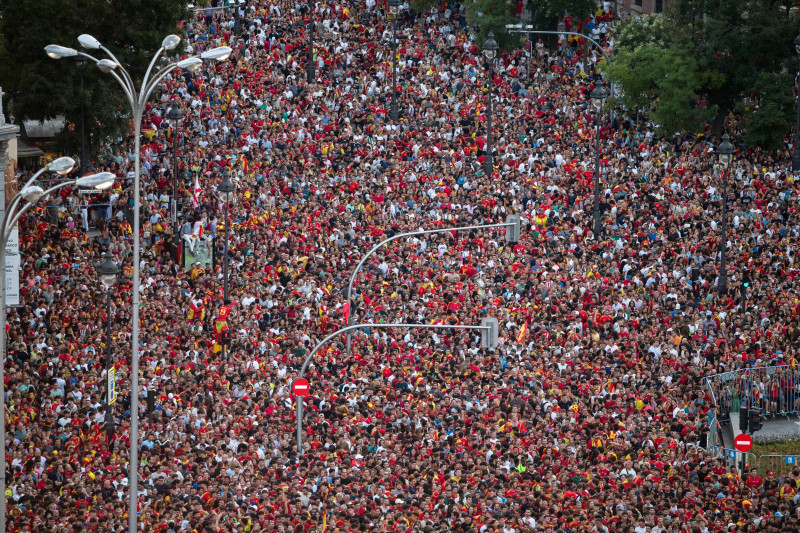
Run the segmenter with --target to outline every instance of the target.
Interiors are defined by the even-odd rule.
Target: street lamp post
[[[795,134],[792,162],[792,172],[796,172],[800,171],[800,69],[799,67],[796,80],[797,104],[797,112]],[[794,40],[795,49],[799,59],[800,57],[800,34]]]
[[[80,169],[79,171],[80,175],[84,175],[88,168],[88,162],[89,158],[87,148],[85,127],[84,88],[84,71],[87,61],[85,57],[78,56],[76,59],[76,64],[79,68],[80,78],[80,88],[81,94],[80,98],[81,142]]]
[[[112,368],[112,355],[111,344],[112,340],[111,327],[111,287],[116,283],[119,269],[112,259],[111,254],[105,254],[105,260],[96,268],[101,282],[104,285],[106,294],[106,357],[105,364],[107,379],[106,402],[106,410],[105,414],[106,432],[110,440],[114,433],[114,427],[113,406],[111,396],[110,382],[108,378]]]
[[[229,246],[228,231],[230,223],[229,218],[229,207],[234,198],[235,187],[230,177],[230,173],[226,171],[222,181],[217,189],[220,196],[225,205],[224,245],[223,270],[223,295],[224,300],[229,300]]]
[[[163,52],[174,50],[182,40],[176,35],[169,35],[163,39],[161,46],[152,59],[146,71],[139,91],[130,75],[122,64],[111,51],[90,35],[82,34],[77,38],[82,47],[89,50],[100,50],[106,54],[108,58],[98,59],[89,54],[58,45],[49,45],[45,47],[46,54],[53,59],[82,56],[94,62],[101,71],[112,76],[121,87],[130,105],[134,127],[134,180],[132,292],[131,361],[131,411],[129,475],[129,533],[137,533],[138,473],[138,408],[139,351],[140,253],[141,179],[140,173],[141,139],[141,125],[145,107],[150,96],[163,79],[175,69],[186,69],[193,72],[199,69],[205,59],[223,61],[231,55],[232,49],[226,46],[214,48],[203,52],[198,56],[191,56],[180,61],[169,63],[150,77],[156,63]]]
[[[485,174],[490,177],[493,170],[492,130],[492,108],[493,64],[496,57],[499,46],[495,39],[493,32],[490,31],[487,39],[483,46],[483,52],[487,60],[488,66],[488,76],[487,87],[488,91],[487,100],[487,131],[485,147],[486,149],[484,166]]]
[[[178,252],[180,243],[179,231],[177,214],[178,210],[178,141],[180,124],[184,117],[177,103],[167,112],[166,118],[172,123],[173,131],[173,177],[171,202],[171,214],[173,230],[173,243],[175,250],[176,257],[175,259],[176,263],[180,263],[180,256]]]
[[[308,56],[306,68],[306,75],[307,83],[310,84],[314,81],[315,74],[314,51],[314,16],[315,0],[309,0],[309,35]]]
[[[401,0],[388,0],[388,7],[393,19],[392,30],[392,93],[391,110],[390,110],[392,122],[397,125],[398,119],[397,84],[397,45],[396,34],[397,20],[400,10]]]
[[[494,349],[497,345],[498,322],[496,318],[487,317],[483,319],[481,325],[445,324],[397,324],[371,323],[346,326],[329,335],[319,342],[305,359],[296,379],[302,379],[316,352],[330,340],[341,334],[360,328],[397,328],[420,329],[474,329],[481,330],[482,340],[482,346],[488,349]],[[301,457],[304,453],[302,445],[303,411],[303,398],[299,397],[295,403],[296,407],[297,428],[296,433],[298,453]]]
[[[727,132],[723,137],[721,142],[717,150],[719,160],[723,167],[722,219],[721,228],[720,259],[720,270],[718,284],[718,291],[720,295],[727,295],[727,289],[726,251],[727,247],[727,184],[728,168],[732,160],[734,149],[733,145],[729,141],[729,137]]]
[[[600,165],[600,122],[601,112],[604,100],[607,98],[608,94],[602,83],[597,83],[595,87],[591,92],[590,97],[596,109],[596,133],[595,137],[596,155],[596,164],[594,178],[595,178],[594,189],[594,222],[593,231],[595,238],[599,238],[601,231],[600,192],[600,180],[601,176]]]
[[[6,298],[4,277],[7,242],[14,227],[21,217],[41,198],[64,187],[76,185],[80,187],[95,188],[100,190],[109,188],[113,183],[115,175],[106,172],[63,182],[45,190],[33,184],[37,178],[46,172],[55,172],[62,175],[68,174],[75,167],[75,161],[67,156],[55,160],[35,174],[9,202],[5,214],[0,222],[0,272],[4,276],[0,286],[0,383],[4,382],[5,351],[6,341]],[[0,466],[0,533],[6,533],[6,500],[5,496],[6,484],[5,476],[6,466],[5,394],[0,396],[0,431],[0,457],[3,462]],[[23,200],[25,204],[20,205]]]
[[[355,301],[353,297],[353,287],[356,275],[369,257],[380,248],[390,242],[402,238],[428,234],[481,229],[492,229],[502,227],[506,227],[506,241],[510,243],[514,243],[518,242],[521,231],[521,219],[520,215],[509,215],[504,223],[455,227],[447,228],[441,228],[404,233],[399,233],[380,242],[373,246],[360,260],[354,269],[349,280],[347,292],[347,297],[350,304],[347,318],[348,322],[353,319],[354,307]],[[351,354],[352,336],[352,331],[359,328],[353,328],[347,331],[346,352],[348,358]]]

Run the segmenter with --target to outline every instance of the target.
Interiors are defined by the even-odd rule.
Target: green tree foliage
[[[691,43],[685,34],[675,31],[663,16],[650,16],[635,20],[623,27],[618,38],[617,54],[610,70],[610,80],[622,86],[623,94],[617,98],[629,109],[646,109],[653,120],[665,134],[686,130],[699,131],[716,110],[703,103],[700,92],[707,77],[696,57],[691,54]]]
[[[469,23],[478,25],[478,30],[475,41],[480,47],[486,41],[489,31],[493,32],[501,50],[507,50],[512,49],[520,45],[520,35],[508,33],[504,26],[511,24],[516,24],[520,21],[515,15],[517,4],[516,0],[477,0],[473,3],[468,4],[467,19]]]
[[[800,29],[800,21],[788,14],[790,5],[764,0],[676,0],[666,13],[633,20],[620,26],[615,39],[616,54],[613,65],[604,67],[612,80],[621,84],[624,94],[620,99],[627,107],[647,110],[666,134],[684,130],[699,130],[710,119],[716,132],[720,132],[730,111],[739,110],[747,144],[777,149],[793,124],[796,108],[791,82],[797,69],[797,58],[792,41]]]
[[[12,112],[19,123],[23,118],[40,120],[62,115],[75,126],[74,131],[66,132],[61,138],[69,149],[76,150],[80,144],[80,106],[84,104],[87,128],[97,139],[127,133],[130,116],[122,91],[110,76],[102,73],[91,62],[83,66],[84,88],[81,92],[81,69],[72,58],[56,60],[48,58],[43,49],[48,43],[78,48],[77,36],[84,33],[91,34],[112,51],[137,81],[142,76],[150,59],[166,35],[181,32],[178,23],[187,17],[187,3],[180,0],[24,0],[4,0],[0,5],[0,84],[13,102]]]
[[[581,20],[588,16],[597,9],[597,3],[593,0],[540,0],[536,2],[530,0],[528,6],[532,11],[532,16],[533,24],[540,29],[547,30],[552,30],[556,28],[558,20],[562,19],[566,14],[570,14],[577,20]]]

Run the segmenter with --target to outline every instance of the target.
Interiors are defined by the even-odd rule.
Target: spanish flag
[[[529,324],[529,321],[526,321],[521,328],[516,339],[518,344],[523,342],[527,332]]]
[[[792,368],[795,368],[796,366],[795,356],[792,352],[791,363]]]

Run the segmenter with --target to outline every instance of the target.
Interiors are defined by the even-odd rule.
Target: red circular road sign
[[[309,383],[306,379],[302,378],[298,378],[293,381],[291,387],[292,393],[298,396],[304,397],[308,395],[309,391]]]
[[[748,435],[744,434],[740,434],[740,435],[736,437],[734,442],[736,450],[743,452],[748,452],[752,448],[753,444],[752,438]]]

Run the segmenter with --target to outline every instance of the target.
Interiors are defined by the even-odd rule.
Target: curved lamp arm
[[[3,226],[3,242],[7,241],[13,228],[24,213],[36,204],[27,201],[14,216],[9,221],[7,217]],[[48,195],[60,189],[68,186],[72,186],[76,184],[76,180],[68,180],[52,187],[44,191],[42,195],[43,198]],[[21,196],[18,192],[15,199],[18,204]],[[9,209],[8,213],[13,213]]]
[[[317,351],[330,340],[337,336],[355,329],[366,328],[398,328],[421,329],[474,329],[487,330],[491,328],[479,325],[447,324],[383,324],[367,323],[365,324],[356,324],[344,327],[329,335],[319,342],[306,358],[296,379],[302,378]],[[297,428],[296,434],[298,454],[302,456],[304,452],[302,446],[302,432],[303,400],[301,396],[295,403],[296,408]]]

